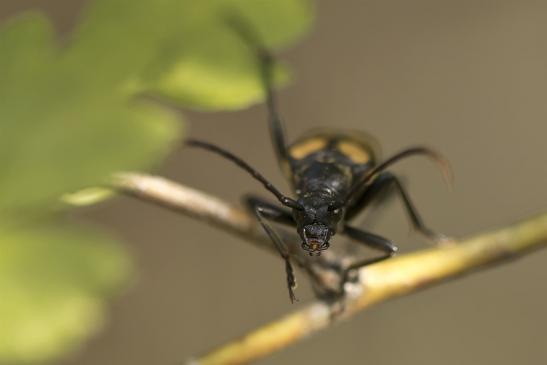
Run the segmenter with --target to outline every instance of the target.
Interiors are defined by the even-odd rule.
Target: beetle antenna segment
[[[184,143],[188,146],[193,147],[198,147],[215,153],[231,161],[249,173],[254,178],[263,184],[264,187],[276,196],[279,201],[284,205],[294,209],[303,210],[303,207],[297,202],[295,200],[284,195],[270,182],[261,174],[243,160],[230,152],[222,148],[204,141],[193,139],[189,139]]]
[[[453,175],[452,170],[448,161],[444,157],[434,150],[424,147],[411,147],[399,152],[375,167],[355,183],[353,185],[345,199],[343,205],[348,205],[358,192],[378,174],[395,163],[405,158],[415,155],[424,155],[430,158],[438,164],[441,169],[444,178],[448,185],[452,187]]]
[[[264,89],[268,111],[269,125],[275,151],[279,161],[285,161],[289,159],[286,142],[284,127],[280,116],[277,110],[277,104],[273,89],[274,79],[274,71],[275,61],[274,57],[271,53],[264,45],[258,34],[251,24],[244,19],[238,14],[228,13],[226,16],[226,22],[256,55],[262,84]]]

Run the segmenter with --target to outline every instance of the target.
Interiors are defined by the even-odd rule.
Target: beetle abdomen
[[[318,129],[310,132],[298,139],[288,147],[288,154],[295,162],[308,158],[313,155],[319,158],[334,158],[334,152],[345,157],[354,164],[361,165],[370,164],[374,164],[378,158],[379,152],[378,144],[375,139],[368,135],[358,131],[340,131],[328,129]]]
[[[353,131],[343,131],[327,129],[318,129],[310,132],[298,139],[288,147],[288,155],[289,159],[285,173],[287,177],[292,183],[294,188],[300,188],[301,180],[307,180],[307,188],[312,188],[311,182],[317,180],[323,185],[330,185],[329,177],[316,171],[327,171],[327,165],[339,172],[342,176],[337,176],[337,180],[344,181],[344,185],[350,184],[356,176],[361,174],[375,164],[379,153],[376,141],[371,137],[361,132]],[[331,174],[331,178],[338,174]]]

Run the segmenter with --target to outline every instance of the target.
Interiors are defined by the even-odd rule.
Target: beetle
[[[357,242],[382,252],[380,256],[359,261],[347,267],[346,272],[390,258],[398,251],[398,247],[391,241],[381,236],[352,226],[348,223],[376,199],[395,190],[401,199],[411,223],[416,230],[434,241],[442,240],[444,236],[436,233],[425,225],[403,185],[397,176],[386,169],[395,163],[412,155],[424,155],[439,163],[446,179],[450,179],[451,172],[447,161],[438,153],[428,148],[420,146],[407,148],[380,162],[375,140],[364,133],[323,129],[309,132],[291,144],[287,144],[281,117],[278,112],[273,87],[273,75],[274,57],[262,44],[254,32],[243,22],[237,20],[230,23],[232,27],[253,51],[257,58],[260,77],[264,90],[268,115],[268,123],[274,150],[281,169],[291,184],[296,199],[285,195],[261,174],[242,159],[221,147],[196,139],[187,139],[186,145],[211,151],[231,161],[247,172],[275,196],[282,206],[276,205],[257,196],[251,195],[244,197],[245,202],[275,246],[285,263],[288,290],[291,303],[296,300],[294,293],[296,281],[287,246],[273,228],[269,221],[293,227],[301,238],[301,248],[313,256],[318,256],[330,247],[330,240],[336,233],[344,235]]]

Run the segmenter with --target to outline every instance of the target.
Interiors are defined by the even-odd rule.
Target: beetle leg
[[[247,205],[251,208],[260,224],[271,240],[282,258],[285,262],[285,269],[287,277],[287,283],[290,299],[292,303],[298,300],[294,294],[294,290],[296,287],[296,281],[293,268],[290,261],[289,252],[287,247],[273,228],[267,221],[267,218],[277,222],[289,224],[289,218],[292,222],[293,227],[294,225],[294,221],[292,221],[292,216],[286,210],[269,203],[263,201],[259,198],[253,197],[247,197],[246,200]]]
[[[363,193],[359,199],[350,210],[347,215],[347,219],[351,219],[358,213],[368,205],[370,204],[373,199],[384,197],[389,191],[389,189],[394,187],[398,193],[404,205],[405,210],[409,217],[413,228],[428,238],[436,242],[440,242],[447,239],[444,235],[437,233],[426,226],[401,182],[396,176],[388,172],[384,172],[377,177],[374,181]]]
[[[393,243],[385,238],[372,233],[345,225],[343,233],[352,239],[371,248],[385,252],[383,255],[358,261],[350,265],[342,271],[341,286],[341,293],[344,285],[347,282],[350,272],[365,266],[390,258],[398,251],[398,247]]]
[[[259,69],[262,86],[265,93],[270,132],[274,148],[278,161],[282,165],[291,159],[287,151],[287,146],[283,122],[277,107],[277,99],[274,90],[274,82],[275,60],[274,56],[264,45],[262,41],[254,29],[240,17],[230,17],[227,22],[232,28],[252,50],[256,56]]]
[[[295,227],[295,223],[292,214],[290,210],[283,207],[280,207],[260,197],[250,194],[244,196],[243,200],[246,205],[254,212],[254,207],[259,206],[267,210],[268,214],[267,219],[286,225],[293,227]]]

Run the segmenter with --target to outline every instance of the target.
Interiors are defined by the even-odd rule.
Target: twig
[[[505,260],[541,247],[547,242],[547,214],[537,217],[513,226],[460,241],[456,244],[405,255],[361,269],[359,273],[360,278],[357,292],[346,302],[346,308],[341,316],[331,317],[328,304],[317,302],[249,333],[243,337],[220,347],[190,362],[193,365],[243,364],[262,357],[291,344],[315,332],[326,328],[339,319],[347,318],[364,309],[379,302],[416,291],[427,286],[435,284]]]
[[[232,233],[243,237],[265,248],[273,248],[267,239],[258,228],[255,220],[245,211],[208,194],[176,183],[165,178],[143,174],[126,172],[115,175],[111,185],[117,190],[123,193],[158,205],[206,222]]]
[[[372,305],[392,298],[414,292],[420,289],[513,258],[544,246],[547,242],[547,213],[505,228],[474,236],[448,245],[401,256],[361,269],[356,282],[346,284],[345,310],[333,316],[333,306],[322,301],[318,301],[274,322],[270,323],[189,362],[193,365],[209,365],[242,364],[264,357],[338,321],[347,318]],[[119,190],[208,222],[253,241],[271,247],[259,231],[252,217],[244,211],[198,191],[184,187],[164,179],[143,175],[126,173],[118,175],[113,185]],[[325,271],[325,264],[319,266]]]
[[[243,238],[261,248],[269,250],[273,254],[278,255],[277,251],[254,217],[247,211],[198,190],[187,187],[161,177],[131,172],[123,172],[115,175],[110,184],[116,190],[122,193],[163,207],[208,223]],[[309,274],[316,294],[320,297],[331,297],[339,288],[340,278],[339,273],[335,271],[346,264],[349,258],[328,252],[319,257],[310,258],[300,247],[298,235],[280,230],[284,243],[286,241],[292,259]]]

